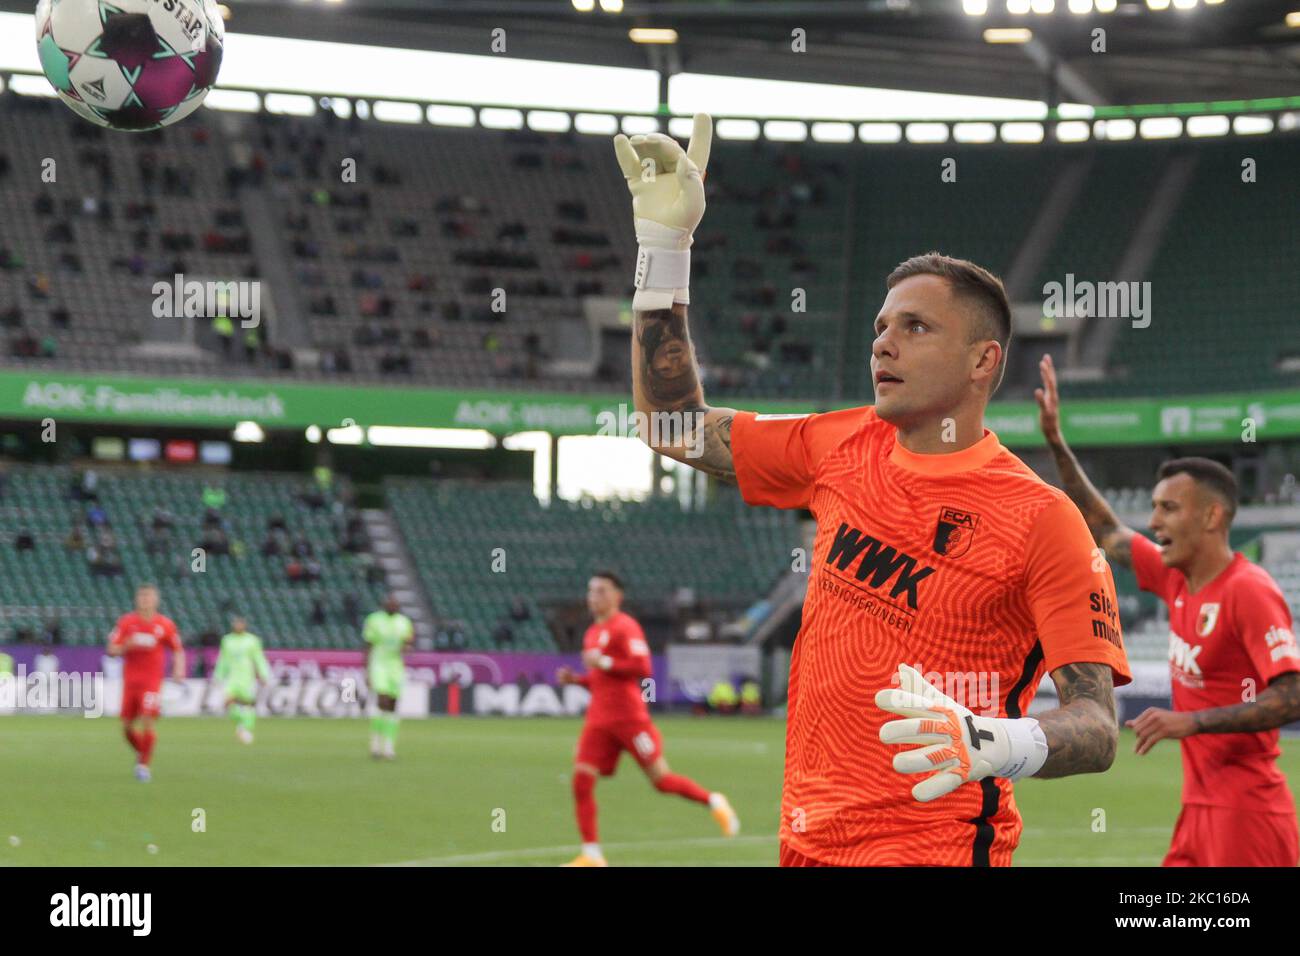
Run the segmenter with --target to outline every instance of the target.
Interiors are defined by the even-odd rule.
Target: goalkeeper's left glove
[[[673,138],[659,132],[629,137],[620,133],[614,139],[615,153],[633,199],[633,214],[639,249],[635,275],[634,310],[670,309],[675,303],[689,304],[690,249],[695,231],[706,209],[703,181],[711,149],[712,122],[707,113],[695,115],[692,138],[685,151]]]
[[[911,790],[916,801],[929,802],[955,790],[960,785],[993,776],[1015,780],[1038,772],[1048,756],[1048,744],[1038,721],[1032,718],[992,718],[979,716],[926,681],[920,673],[906,664],[899,664],[900,686],[877,692],[876,706],[907,719],[887,721],[878,732],[881,740],[888,744],[919,744],[924,746],[895,754],[892,765],[897,772],[910,774],[940,771],[920,781]]]

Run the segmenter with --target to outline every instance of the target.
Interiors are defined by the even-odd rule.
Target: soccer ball
[[[197,109],[215,82],[222,59],[224,28],[215,0],[40,0],[35,16],[37,47],[43,71],[63,102],[77,114],[98,125],[118,130],[146,131],[175,123]]]

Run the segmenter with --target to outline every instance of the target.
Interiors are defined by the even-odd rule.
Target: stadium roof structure
[[[1196,0],[1191,9],[1151,9],[1146,0],[1117,0],[1115,12],[1073,14],[1067,0],[1054,0],[1052,13],[1009,14],[1007,0],[986,0],[987,13],[975,16],[963,13],[963,0],[625,0],[621,13],[606,13],[598,0],[591,12],[578,12],[570,0],[308,0],[224,0],[233,11],[229,29],[248,33],[475,54],[489,53],[486,28],[505,28],[511,57],[836,84],[1103,105],[1243,99],[1300,95],[1300,25],[1288,27],[1286,15],[1300,11],[1300,0]],[[627,33],[633,26],[674,28],[679,42],[667,46],[633,44]],[[986,27],[1028,27],[1033,35],[1029,43],[991,45],[982,38]],[[791,53],[791,30],[806,30],[807,53]],[[31,0],[0,0],[0,11],[29,12]],[[1093,29],[1106,29],[1106,53],[1093,52]]]

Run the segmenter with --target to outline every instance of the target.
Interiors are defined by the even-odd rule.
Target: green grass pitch
[[[0,865],[556,865],[573,856],[577,843],[567,774],[580,724],[576,719],[438,719],[403,722],[396,763],[375,763],[368,757],[368,726],[364,721],[261,719],[251,748],[236,742],[231,722],[213,718],[163,720],[150,784],[132,780],[132,757],[117,720],[22,716],[0,719],[5,744],[0,749]],[[602,843],[612,865],[774,865],[784,742],[784,722],[770,719],[698,719],[684,717],[659,720],[671,767],[729,795],[743,822],[740,838],[724,839],[703,807],[655,792],[626,755],[616,776],[597,787]],[[1176,745],[1165,741],[1144,759],[1132,755],[1134,737],[1126,731],[1115,766],[1105,775],[1019,783],[1016,796],[1026,823],[1016,865],[1158,865],[1177,814],[1181,772]],[[1284,740],[1282,767],[1293,780],[1300,771],[1300,740]],[[1094,831],[1098,812],[1104,812],[1104,832]]]

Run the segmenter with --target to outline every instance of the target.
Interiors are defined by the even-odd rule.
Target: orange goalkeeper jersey
[[[922,805],[909,792],[922,777],[894,772],[891,758],[904,747],[882,744],[877,733],[889,716],[874,705],[876,691],[896,684],[898,664],[906,662],[978,715],[1023,717],[1044,673],[1077,661],[1108,664],[1117,686],[1131,680],[1122,640],[1113,579],[1078,510],[1062,492],[1046,484],[987,431],[976,445],[948,455],[917,455],[897,444],[894,427],[879,419],[871,407],[801,417],[737,414],[733,427],[733,453],[739,487],[748,504],[810,509],[818,523],[808,589],[791,663],[781,842],[821,863],[845,865],[1008,865],[1023,829],[1009,780],[988,778]]]

